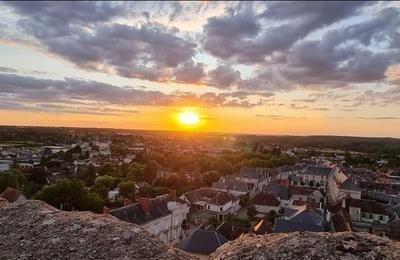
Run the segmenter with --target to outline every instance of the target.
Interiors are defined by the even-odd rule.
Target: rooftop
[[[150,205],[149,212],[146,213],[141,204],[137,203],[132,204],[127,206],[115,209],[110,211],[110,214],[116,217],[121,220],[128,222],[133,223],[140,225],[161,217],[171,214],[171,211],[168,209],[167,204],[170,200],[168,194],[151,199],[150,200]]]
[[[212,253],[219,247],[229,241],[223,236],[215,231],[196,229],[193,233],[182,241],[179,248],[187,252],[199,254],[208,255]]]
[[[376,214],[385,215],[389,215],[388,213],[383,206],[383,205],[373,200],[365,200],[351,199],[350,202],[350,207],[359,208],[361,208],[361,212],[371,213]]]
[[[317,175],[322,176],[329,176],[334,170],[334,168],[329,167],[313,166],[309,166],[305,168],[302,173],[305,174]]]

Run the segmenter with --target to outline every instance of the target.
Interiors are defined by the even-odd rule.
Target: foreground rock
[[[148,233],[136,225],[124,222],[108,215],[102,215],[86,212],[63,212],[52,207],[43,202],[30,200],[21,204],[5,203],[0,203],[0,259],[172,259],[176,260],[183,259],[191,259],[189,256],[178,250],[170,248],[155,236]]]
[[[260,236],[254,235],[246,235],[231,242],[225,244],[209,257],[212,259],[223,259],[227,260],[240,259],[400,259],[400,242],[381,238],[367,233],[354,233],[350,232],[336,233],[328,233],[297,232],[293,233],[284,233],[265,235]]]

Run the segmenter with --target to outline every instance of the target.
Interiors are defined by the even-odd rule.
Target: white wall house
[[[378,222],[382,224],[386,224],[389,220],[389,215],[386,211],[382,205],[372,200],[362,200],[352,199],[350,202],[349,211],[352,221],[358,221],[371,223]]]
[[[185,220],[189,211],[189,206],[185,203],[178,202],[175,198],[175,193],[160,196],[152,199],[146,198],[140,198],[137,203],[129,205],[110,211],[110,214],[122,220],[137,224],[151,233],[158,236],[163,241],[172,245],[180,242],[182,238],[182,225]]]
[[[267,214],[271,212],[271,211],[275,211],[277,213],[281,208],[281,202],[274,196],[270,194],[266,193],[259,193],[252,201],[252,205],[256,208],[257,212],[263,214]]]

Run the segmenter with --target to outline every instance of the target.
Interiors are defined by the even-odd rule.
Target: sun
[[[195,113],[197,112],[189,111],[183,111],[185,112],[180,112],[178,115],[178,119],[181,124],[185,126],[196,126],[199,124],[200,120],[199,114]]]

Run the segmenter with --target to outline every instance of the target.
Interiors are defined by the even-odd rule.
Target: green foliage
[[[261,154],[259,153],[250,154],[248,153],[249,154],[244,154],[244,159],[241,163],[241,166],[254,167],[266,167],[270,168],[283,166],[286,165],[294,165],[295,161],[295,159],[286,155]]]
[[[247,209],[247,216],[251,219],[253,219],[258,213],[255,207],[253,206],[249,206]]]
[[[119,183],[119,185],[118,186],[120,195],[124,197],[131,198],[131,200],[134,196],[135,190],[135,182],[131,181],[126,181]]]
[[[220,174],[216,171],[210,171],[203,173],[202,177],[203,177],[204,182],[209,186],[210,186],[220,178]]]
[[[250,201],[250,199],[249,194],[244,194],[246,195],[240,195],[239,198],[239,203],[241,207],[244,207],[248,205]]]
[[[224,159],[216,159],[212,164],[212,169],[223,175],[229,175],[233,174],[233,168],[230,162]]]
[[[161,166],[154,160],[150,160],[146,165],[144,169],[143,175],[139,178],[149,183],[153,183],[152,182],[155,178],[159,169],[161,169]]]
[[[80,174],[79,178],[87,185],[85,186],[90,186],[94,185],[94,184],[96,177],[97,172],[96,168],[93,164],[89,164],[86,170],[81,173]]]
[[[99,195],[91,193],[89,191],[85,186],[83,182],[77,180],[59,179],[56,183],[44,186],[35,196],[37,199],[42,200],[51,205],[60,209],[67,210],[77,209],[78,210],[89,210],[95,212],[101,212],[103,205],[103,201]]]
[[[44,167],[33,167],[28,173],[27,178],[28,180],[38,184],[43,185],[47,184],[48,182],[47,178],[51,175],[50,174]]]
[[[276,217],[277,217],[277,213],[273,210],[271,211],[269,211],[271,212],[267,214],[267,218],[266,218],[268,222],[272,224],[273,225],[274,225]]]
[[[162,154],[155,152],[154,152],[149,155],[148,156],[149,162],[150,160],[154,160],[160,165],[165,166],[165,158]]]
[[[146,186],[140,190],[140,196],[145,197],[154,197],[159,196],[165,194],[167,194],[169,191],[170,190],[166,187],[158,187]]]
[[[115,166],[110,163],[106,163],[108,164],[103,165],[103,167],[101,167],[99,171],[99,175],[105,175],[116,176],[117,171],[116,166]]]
[[[24,195],[28,198],[30,198],[34,196],[42,187],[42,185],[34,182],[32,181],[28,181],[24,186],[23,191]]]
[[[116,182],[117,179],[115,177],[107,175],[102,175],[104,176],[100,176],[95,179],[95,186],[103,186],[111,190],[111,189],[115,188]]]
[[[15,189],[23,190],[24,185],[27,183],[27,179],[25,175],[18,170],[14,169],[10,170],[7,170],[0,174],[0,193],[2,192],[8,187],[17,188]]]

